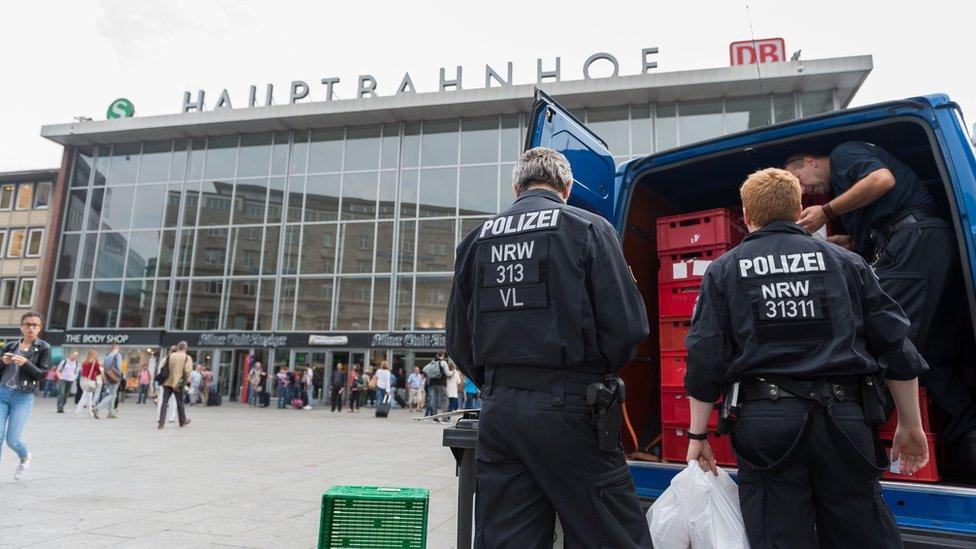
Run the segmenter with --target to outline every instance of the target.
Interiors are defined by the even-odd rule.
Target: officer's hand
[[[901,460],[900,473],[911,475],[926,465],[929,459],[927,439],[922,427],[903,428],[899,423],[893,438],[891,460]]]
[[[716,461],[707,441],[690,440],[687,455],[686,462],[697,461],[703,472],[711,471],[716,477],[718,474]]]
[[[852,251],[854,248],[854,241],[852,237],[848,235],[833,235],[827,237],[827,241]]]
[[[797,221],[797,223],[810,233],[813,233],[818,230],[826,224],[827,218],[822,206],[816,205],[804,209],[801,213]]]

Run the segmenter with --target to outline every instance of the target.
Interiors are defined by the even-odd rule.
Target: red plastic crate
[[[937,440],[934,435],[926,434],[929,450],[929,461],[924,467],[912,475],[908,475],[893,473],[887,470],[883,473],[882,478],[888,480],[897,480],[911,482],[938,482],[941,478],[938,469],[937,444]],[[886,452],[890,455],[891,443],[891,435],[882,434],[881,439],[882,445],[886,448]]]
[[[678,388],[672,387],[661,387],[661,416],[662,424],[681,425],[686,427],[690,424],[691,418],[690,408],[688,396],[683,387]],[[717,426],[718,418],[718,414],[717,410],[713,410],[709,418],[708,427],[713,428]]]
[[[739,212],[725,208],[657,218],[657,248],[659,252],[696,249],[721,246],[731,247],[739,244],[747,233]]]
[[[671,352],[669,353],[662,353],[660,362],[661,380],[660,384],[662,388],[676,388],[683,389],[684,385],[684,380],[687,368],[687,356],[685,352]]]
[[[660,318],[659,323],[659,334],[660,350],[663,353],[676,352],[686,352],[685,339],[689,330],[691,325],[691,321],[690,317],[680,317],[678,318]]]
[[[662,429],[662,458],[667,461],[684,463],[687,457],[688,441],[686,427],[679,425],[671,425],[663,424]],[[708,442],[718,465],[735,466],[736,462],[729,436],[717,436],[711,429],[708,434]]]
[[[659,284],[658,288],[659,298],[658,304],[660,317],[691,317],[693,312],[695,303],[698,295],[700,286],[699,281],[692,281],[688,282],[676,282],[664,284]]]
[[[935,432],[937,426],[935,420],[939,419],[937,414],[930,414],[931,399],[928,396],[924,388],[919,388],[919,403],[922,427],[927,434]],[[897,426],[898,416],[897,411],[893,411],[889,417],[887,422],[878,429],[883,434],[893,434]]]
[[[687,281],[700,281],[704,274],[705,270],[710,263],[729,250],[727,245],[697,250],[678,252],[664,252],[659,254],[659,283],[665,283]]]

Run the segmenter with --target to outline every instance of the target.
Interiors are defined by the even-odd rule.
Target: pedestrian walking
[[[332,373],[330,388],[331,388],[331,412],[337,411],[341,412],[344,397],[346,392],[347,376],[344,365],[338,362]]]
[[[425,405],[424,391],[425,381],[419,367],[415,367],[407,380],[408,390],[408,402],[410,409],[419,412]]]
[[[190,374],[189,385],[190,389],[189,396],[189,405],[194,406],[201,402],[201,394],[203,382],[203,376],[202,371],[203,367],[201,364],[197,364]]]
[[[448,403],[448,411],[455,411],[458,409],[459,401],[459,391],[461,383],[460,379],[461,377],[460,372],[458,372],[453,362],[448,362],[448,373],[445,386]]]
[[[304,409],[311,410],[314,393],[314,373],[313,368],[307,367],[304,371],[303,375],[306,397],[306,404]]]
[[[101,392],[98,400],[92,408],[92,414],[95,419],[99,419],[99,412],[107,410],[108,418],[113,418],[117,417],[117,411],[115,405],[118,394],[119,385],[123,381],[122,364],[122,356],[118,344],[113,344],[102,365],[102,371],[103,383]]]
[[[14,480],[22,480],[29,468],[32,456],[21,437],[34,401],[36,385],[44,379],[49,367],[50,345],[38,337],[43,329],[43,318],[40,313],[31,311],[22,315],[20,323],[21,338],[9,342],[3,346],[0,362],[0,443],[4,438],[9,448],[20,458],[14,474]]]
[[[75,415],[77,416],[81,410],[87,408],[90,415],[93,415],[95,393],[98,388],[98,378],[101,374],[101,365],[97,358],[97,353],[94,349],[90,349],[86,355],[86,359],[81,368],[79,385],[82,394],[76,406]]]
[[[359,413],[359,400],[361,392],[365,388],[365,384],[362,381],[361,374],[357,367],[351,367],[349,373],[347,381],[349,398],[349,413]]]
[[[51,395],[56,394],[57,387],[56,382],[57,384],[56,369],[50,368],[45,372],[43,398],[49,398]]]
[[[169,424],[176,421],[176,399],[174,395],[170,395],[168,403],[168,410],[166,420]],[[159,418],[162,410],[163,392],[162,387],[162,381],[154,379],[154,381],[157,385],[158,389],[155,400],[157,406],[156,417]],[[176,345],[172,345],[169,349],[166,357],[161,360],[157,369],[157,377],[161,377],[160,374],[168,362],[169,356],[177,350]]]
[[[187,354],[187,344],[184,340],[176,345],[176,351],[167,356],[166,369],[163,373],[167,374],[163,383],[163,393],[158,423],[158,429],[163,429],[165,424],[164,420],[171,396],[175,396],[177,413],[179,420],[179,426],[184,427],[192,421],[186,418],[182,395],[190,375],[192,367],[192,360]]]
[[[445,411],[448,406],[447,379],[449,374],[449,367],[443,350],[436,353],[436,358],[423,368],[424,373],[427,378],[428,392],[428,403],[426,415],[435,415]],[[441,418],[442,421],[447,422],[449,418]]]
[[[275,387],[277,392],[278,400],[277,405],[278,409],[283,409],[286,407],[286,403],[289,397],[289,376],[286,367],[280,367],[275,377]]]
[[[386,360],[382,360],[379,370],[377,370],[374,376],[376,380],[375,385],[376,394],[375,395],[376,401],[381,403],[385,401],[388,393],[392,392],[392,373]]]
[[[137,378],[139,389],[137,404],[142,404],[146,402],[151,382],[152,382],[151,375],[148,364],[142,364],[138,373]]]
[[[57,377],[58,392],[57,413],[64,413],[64,407],[72,387],[79,373],[79,366],[78,362],[79,354],[77,351],[72,351],[67,358],[61,361],[55,370]]]

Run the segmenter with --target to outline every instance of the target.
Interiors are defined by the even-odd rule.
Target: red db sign
[[[769,39],[749,40],[730,43],[730,65],[746,65],[750,64],[779,62],[786,61],[786,52],[784,39],[780,38],[767,38]]]

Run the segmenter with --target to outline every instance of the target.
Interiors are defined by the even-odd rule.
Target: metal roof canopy
[[[492,88],[423,93],[218,110],[49,125],[41,127],[41,136],[64,145],[85,145],[265,132],[281,130],[320,128],[485,116],[530,111],[537,83]],[[696,70],[652,73],[618,77],[543,83],[537,85],[570,109],[751,96],[761,93],[756,64]],[[846,107],[873,67],[871,55],[764,64],[757,68],[762,71],[762,90],[765,95],[837,89],[840,107]]]

